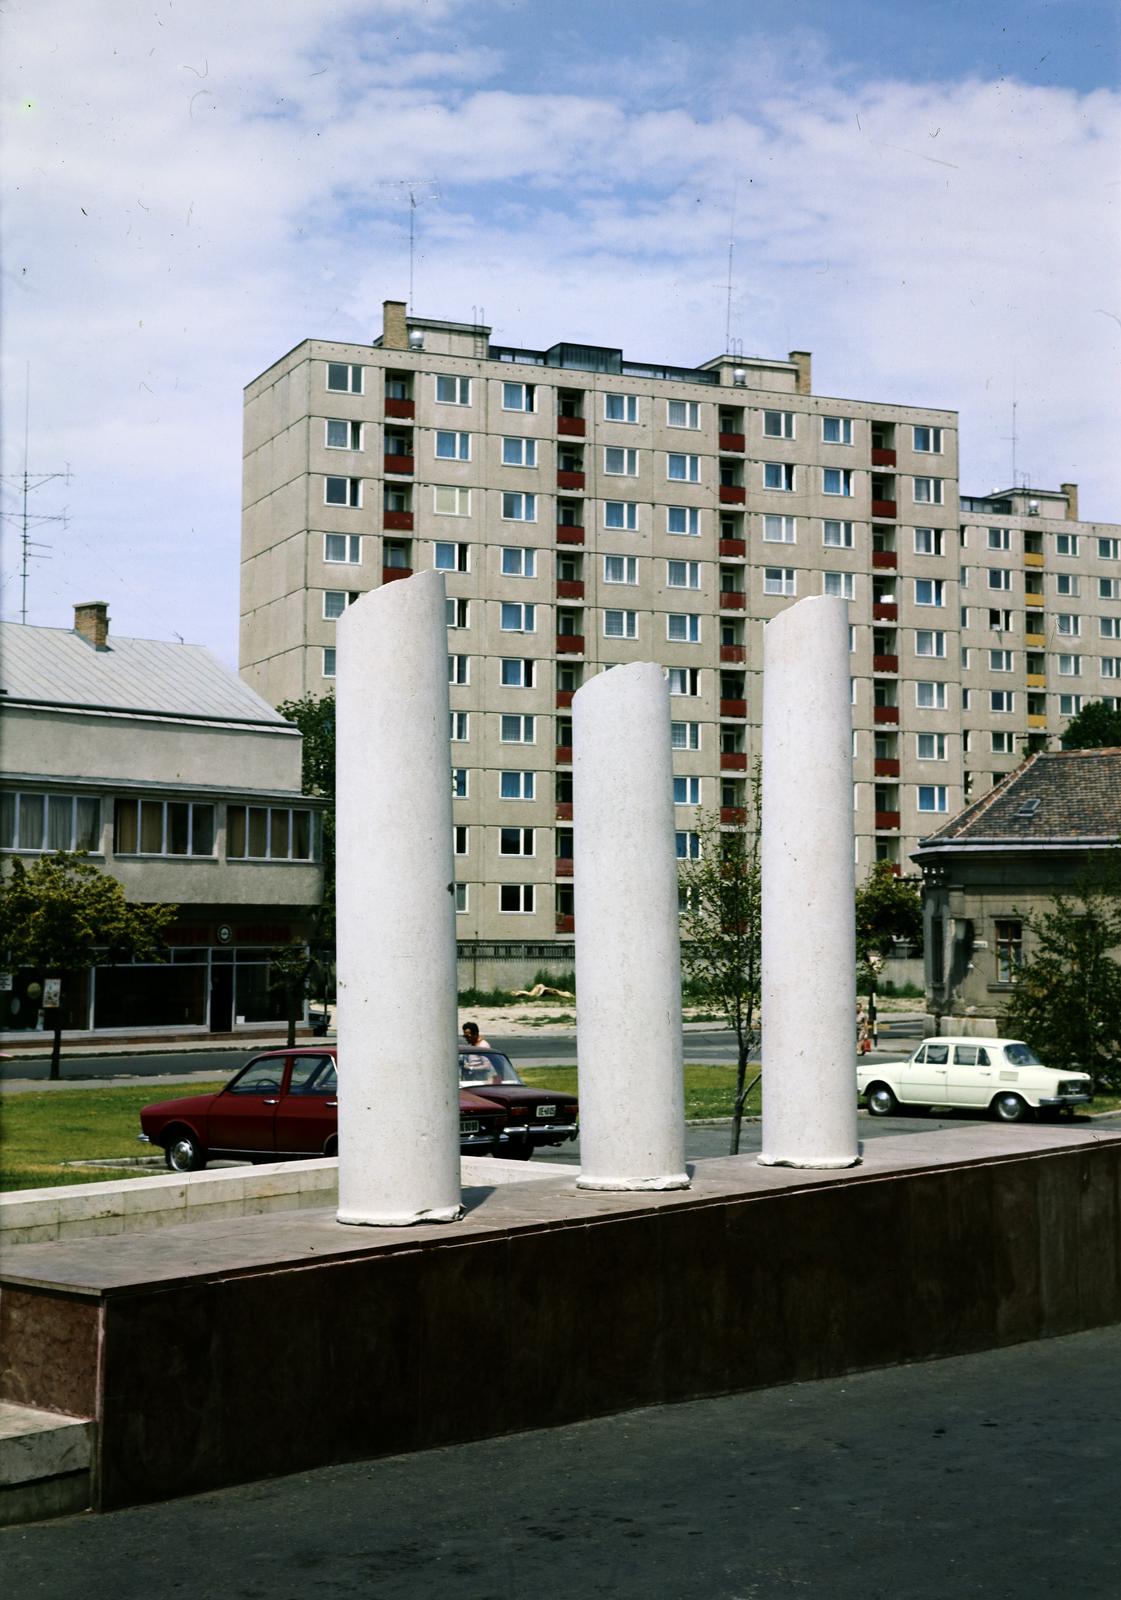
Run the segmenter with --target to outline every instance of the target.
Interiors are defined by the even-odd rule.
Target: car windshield
[[[522,1081],[506,1054],[495,1051],[472,1051],[460,1050],[459,1057],[460,1087],[473,1088],[479,1085],[498,1085],[502,1084],[521,1085]]]
[[[1030,1047],[1021,1042],[1008,1042],[1003,1047],[1006,1060],[1011,1064],[1017,1066],[1042,1066],[1043,1064],[1040,1059]]]

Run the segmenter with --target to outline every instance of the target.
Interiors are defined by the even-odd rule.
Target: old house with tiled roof
[[[913,857],[923,871],[927,1002],[934,1030],[995,1035],[1010,992],[1015,967],[1030,951],[1029,915],[1047,909],[1055,894],[1076,892],[1081,884],[1121,872],[1121,748],[1038,753],[935,833],[923,839]]]

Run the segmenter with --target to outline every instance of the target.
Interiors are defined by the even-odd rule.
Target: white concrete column
[[[848,606],[842,598],[820,596],[804,599],[767,622],[764,633],[762,796],[762,1164],[815,1168],[844,1167],[858,1163],[855,1055],[855,967],[852,725]]]
[[[678,910],[668,684],[660,666],[637,662],[600,673],[574,695],[574,867],[581,1164],[578,1188],[601,1190],[666,1190],[686,1187]]]
[[[445,586],[442,574],[426,573],[374,590],[349,607],[337,623],[337,940],[339,1081],[339,1222],[388,1226],[453,1221],[461,1215],[459,1153],[456,954]]]

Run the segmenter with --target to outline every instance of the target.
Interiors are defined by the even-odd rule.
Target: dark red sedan
[[[556,1146],[578,1137],[578,1097],[574,1093],[533,1088],[524,1084],[508,1057],[501,1051],[486,1049],[460,1049],[460,1091],[473,1091],[505,1109],[507,1117],[496,1155],[512,1159],[529,1159],[537,1147]]]
[[[337,1154],[337,1055],[333,1047],[276,1049],[254,1057],[220,1092],[155,1103],[140,1111],[141,1139],[164,1148],[167,1165],[174,1173],[202,1169],[212,1156],[272,1162]],[[508,1116],[506,1109],[469,1091],[460,1092],[460,1145],[462,1153],[495,1154]]]

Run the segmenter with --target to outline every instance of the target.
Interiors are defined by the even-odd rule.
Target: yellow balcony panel
[[[1029,607],[1042,607],[1044,604],[1044,595],[1028,593],[1025,596],[1025,604]]]
[[[1034,713],[1030,713],[1027,718],[1028,726],[1032,728],[1046,728],[1047,724],[1047,719],[1046,715]]]
[[[1035,633],[1029,631],[1025,633],[1025,643],[1029,648],[1045,648],[1046,640],[1044,635]]]
[[[1026,683],[1029,688],[1046,688],[1046,678],[1045,674],[1039,673],[1028,673],[1026,677]]]
[[[1042,553],[1029,552],[1025,551],[1023,557],[1024,565],[1032,567],[1043,567],[1045,559]]]

